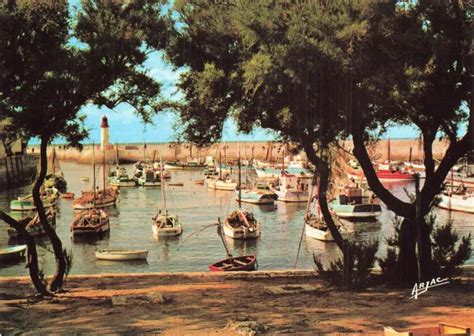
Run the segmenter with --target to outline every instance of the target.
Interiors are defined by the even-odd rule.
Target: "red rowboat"
[[[256,255],[245,255],[247,256],[230,257],[221,261],[215,263],[209,266],[210,272],[217,272],[240,271],[252,271],[256,269],[257,262]]]

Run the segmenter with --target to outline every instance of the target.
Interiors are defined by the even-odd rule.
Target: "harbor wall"
[[[102,160],[104,152],[108,163],[115,162],[118,156],[120,163],[129,162],[134,162],[145,159],[159,160],[161,154],[164,161],[173,160],[181,160],[185,161],[189,159],[203,158],[207,156],[218,158],[221,152],[222,161],[236,161],[238,157],[239,147],[242,160],[256,159],[260,160],[281,161],[285,151],[282,143],[276,142],[229,142],[217,144],[201,148],[186,143],[180,144],[171,143],[149,144],[126,144],[110,145],[105,152],[97,144],[95,150],[95,158],[98,163]],[[423,160],[423,149],[418,139],[402,139],[400,140],[390,140],[390,152],[391,160],[408,160],[411,147],[412,155],[412,160]],[[62,161],[71,161],[81,163],[92,163],[92,145],[85,145],[82,151],[61,145],[54,145],[58,159]],[[368,149],[370,155],[373,160],[382,161],[388,158],[388,140],[380,140]],[[442,159],[447,148],[447,143],[442,141],[436,141],[433,145],[433,152],[435,159]],[[352,151],[352,141],[346,141],[341,144],[348,152]],[[28,153],[38,153],[38,146],[28,146]]]
[[[21,186],[32,182],[36,175],[39,161],[39,155],[31,154],[26,155],[17,155],[8,157],[0,158],[0,190],[5,190],[9,188]]]

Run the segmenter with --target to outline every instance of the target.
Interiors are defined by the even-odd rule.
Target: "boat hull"
[[[213,264],[208,267],[211,272],[217,272],[240,271],[251,271],[256,270],[257,266],[257,260],[255,255],[247,255],[245,256],[241,256],[229,258],[223,260]]]
[[[307,223],[305,223],[305,235],[311,238],[313,238],[321,241],[330,242],[334,241],[334,239],[329,229],[325,230],[319,229],[314,227]],[[349,233],[347,232],[340,232],[341,235],[343,239],[347,239],[349,237]]]
[[[282,191],[274,190],[275,193],[278,197],[278,201],[290,203],[298,203],[307,202],[309,197],[309,193],[306,191]]]
[[[381,215],[381,206],[378,204],[357,204],[353,205],[349,204],[340,204],[337,202],[331,202],[329,205],[330,208],[338,217],[348,219],[354,220],[373,219]]]
[[[102,260],[117,261],[142,260],[147,260],[148,250],[100,250],[95,252],[96,259]]]
[[[452,197],[445,195],[440,195],[440,201],[438,207],[448,210],[469,213],[474,213],[474,196],[466,197],[458,196],[456,195]]]
[[[240,226],[236,228],[232,227],[227,221],[225,221],[223,226],[223,230],[225,235],[226,236],[233,239],[245,240],[246,239],[255,239],[259,237],[260,235],[260,223],[257,221],[255,228],[251,229],[247,227],[241,226]]]
[[[0,260],[5,261],[17,260],[23,258],[25,254],[27,247],[27,245],[20,245],[16,246],[10,247],[0,249]]]
[[[208,189],[217,190],[230,191],[234,191],[237,187],[237,183],[233,182],[229,182],[218,180],[208,179],[207,181],[207,185]]]

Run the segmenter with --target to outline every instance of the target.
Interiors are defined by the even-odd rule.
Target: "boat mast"
[[[242,188],[241,183],[241,165],[240,148],[240,140],[238,143],[238,175],[239,173],[238,180],[238,185],[239,189],[238,198],[239,209],[241,209],[241,192]]]
[[[221,222],[220,218],[218,218],[219,231],[219,235],[225,248],[228,258],[233,258],[232,254],[231,254],[225,241],[224,235],[224,231],[223,226]]]
[[[390,138],[388,138],[387,149],[387,158],[389,165],[391,162],[391,145]]]
[[[116,142],[116,164],[118,168],[119,165],[119,154],[118,145]]]
[[[220,149],[219,152],[219,179],[222,180],[222,153]]]
[[[163,171],[163,162],[161,152],[160,150],[160,173],[161,177],[162,195],[162,200],[164,208],[165,214],[166,216],[168,212],[167,209],[166,199],[165,192],[165,187]]]
[[[106,185],[106,176],[105,169],[106,164],[105,151],[105,146],[102,151],[103,153],[102,167],[103,173],[102,175],[103,179],[103,190],[105,193]],[[104,194],[103,195],[104,197]]]
[[[95,209],[96,203],[96,184],[95,167],[95,144],[93,141],[92,148],[92,155],[93,179],[93,206]]]

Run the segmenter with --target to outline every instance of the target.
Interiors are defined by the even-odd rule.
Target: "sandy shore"
[[[362,292],[344,292],[329,288],[310,271],[293,272],[277,271],[240,274],[183,273],[163,274],[71,276],[67,281],[67,291],[52,299],[39,301],[28,295],[32,293],[27,277],[0,278],[0,335],[25,334],[144,334],[161,333],[165,335],[234,335],[245,334],[246,327],[264,334],[286,334],[311,335],[332,333],[381,334],[385,325],[402,330],[417,327],[433,326],[440,322],[448,322],[474,328],[474,311],[472,277],[467,275],[461,282],[431,289],[416,300],[409,299],[411,289],[395,290],[382,287],[371,288]]]

